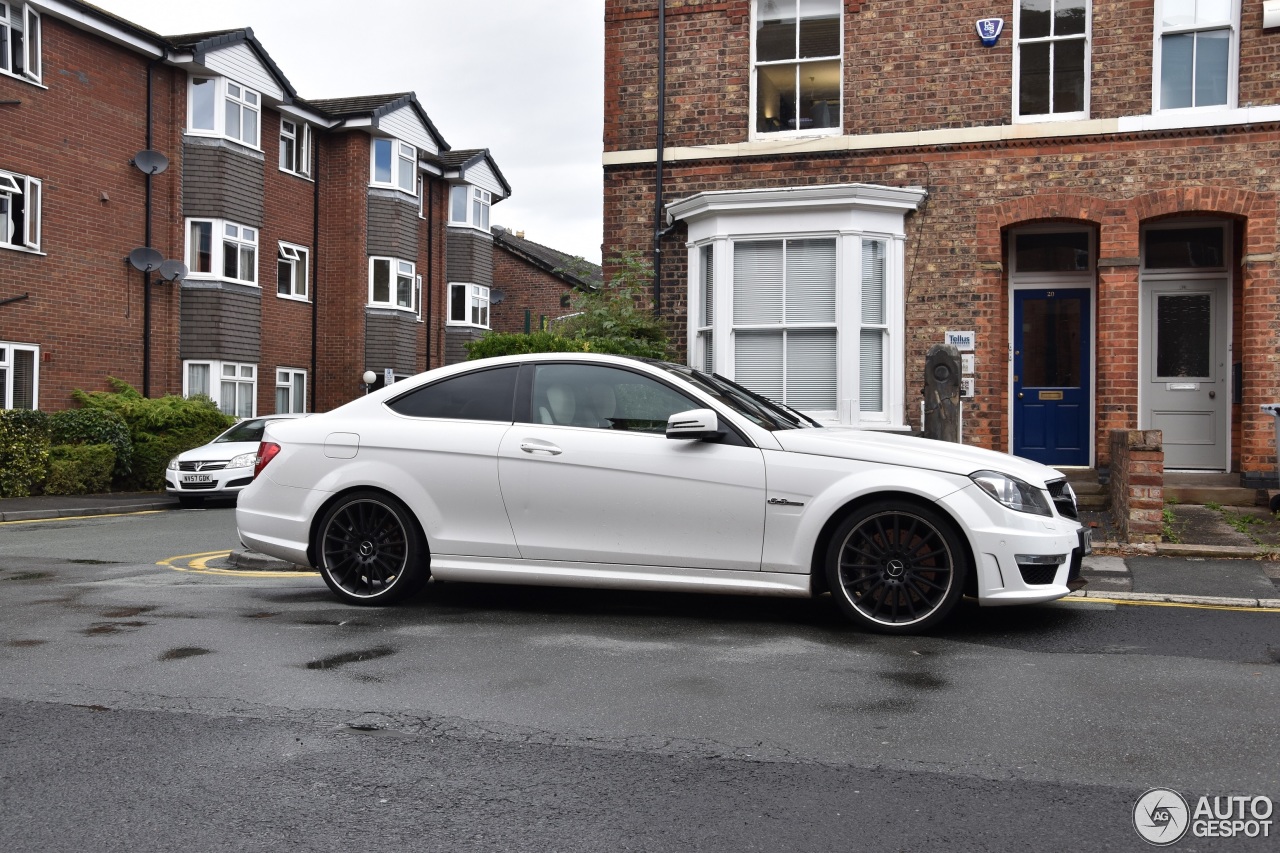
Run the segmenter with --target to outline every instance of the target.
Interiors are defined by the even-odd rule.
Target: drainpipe
[[[432,312],[433,304],[434,280],[434,241],[435,237],[434,222],[434,181],[424,176],[424,191],[428,194],[427,203],[428,229],[427,236],[427,274],[425,278],[426,300],[426,347],[425,370],[431,370],[432,346],[432,329],[434,321]]]
[[[310,372],[311,378],[308,409],[312,412],[316,411],[318,376],[318,334],[319,258],[320,228],[319,224],[320,206],[320,147],[318,143],[318,132],[310,135],[311,145],[308,154],[313,157],[313,237],[310,258],[312,268],[311,283],[311,353]]]
[[[150,272],[144,271],[142,275],[144,284],[143,357],[142,396],[148,399],[151,395],[150,379],[151,365],[152,282]],[[153,69],[162,60],[154,59],[147,64],[146,107],[146,139],[145,148],[150,151],[153,147]],[[152,245],[153,175],[149,172],[145,172],[144,229],[144,245],[149,249]]]
[[[658,0],[658,31],[657,132],[656,161],[655,203],[653,250],[654,282],[653,286],[655,315],[661,316],[661,288],[662,266],[661,241],[664,234],[663,186],[665,149],[665,84],[666,62],[665,8],[666,0]]]

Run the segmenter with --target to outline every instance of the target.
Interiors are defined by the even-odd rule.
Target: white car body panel
[[[508,431],[498,455],[501,490],[523,560],[554,560],[663,566],[697,566],[710,569],[752,571],[760,569],[765,510],[765,469],[759,449],[668,438],[664,435],[551,425],[517,424]]]

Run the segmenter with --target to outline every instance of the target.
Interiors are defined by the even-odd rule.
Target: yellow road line
[[[231,550],[214,551],[175,556],[159,561],[157,565],[179,571],[212,575],[264,578],[297,578],[318,576],[318,572],[274,571],[209,568],[208,562],[215,559],[224,559],[230,556]]]
[[[59,521],[68,521],[92,519],[160,514],[168,511],[162,510],[146,510],[133,512],[67,516],[62,516],[47,518],[5,521],[0,522],[0,526],[43,523]]]
[[[1137,606],[1147,606],[1173,608],[1198,609],[1238,612],[1261,613],[1280,613],[1280,608],[1228,605],[1207,604],[1144,600],[1118,599],[1099,597],[1067,597],[1059,600],[1066,602]]]

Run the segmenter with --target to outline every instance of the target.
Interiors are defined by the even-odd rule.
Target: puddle
[[[101,612],[101,615],[105,618],[119,619],[138,616],[155,610],[156,606],[138,606],[134,607],[121,607],[108,609]]]
[[[56,576],[54,573],[29,571],[7,576],[1,579],[7,581],[30,581],[50,579]]]
[[[179,647],[170,650],[162,654],[158,659],[162,661],[176,660],[200,656],[212,653],[211,650],[199,647]]]
[[[93,559],[72,559],[65,562],[81,565],[115,565],[120,564],[119,561],[112,561]]]
[[[132,621],[130,622],[108,623],[100,623],[81,631],[81,633],[87,636],[94,636],[114,634],[129,628],[139,628],[150,624],[143,621]]]
[[[96,712],[104,712],[112,710],[105,706],[95,704],[85,705],[77,704],[71,706]]]
[[[385,657],[396,653],[396,650],[388,647],[378,647],[371,649],[340,654],[309,662],[305,665],[305,669],[318,670],[329,669],[353,663]]]
[[[17,640],[12,640],[6,643],[7,646],[17,648],[28,648],[38,646],[47,643],[47,640],[37,639],[21,639]]]
[[[262,611],[243,615],[243,618],[252,619],[262,619],[274,617],[279,615],[279,612]]]

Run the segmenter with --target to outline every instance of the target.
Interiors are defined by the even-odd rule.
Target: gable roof
[[[601,267],[574,256],[529,240],[500,226],[494,226],[491,230],[494,246],[582,290],[596,290],[603,284],[603,271]]]
[[[482,163],[487,165],[493,176],[499,183],[503,189],[502,197],[506,198],[511,196],[511,188],[492,156],[490,150],[486,149],[467,149],[452,151],[443,151],[431,160],[448,177],[456,176],[465,179],[467,170]]]
[[[411,108],[422,122],[441,151],[448,152],[450,147],[423,108],[413,92],[321,99],[305,99],[305,104],[337,120],[344,121],[357,118],[368,118],[375,127],[380,119],[405,107]]]
[[[233,45],[242,43],[250,49],[284,91],[286,103],[297,99],[297,91],[255,36],[251,27],[240,28],[199,33],[165,36],[165,39],[175,51],[191,53],[196,64],[205,65],[208,54]]]

